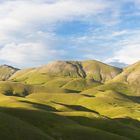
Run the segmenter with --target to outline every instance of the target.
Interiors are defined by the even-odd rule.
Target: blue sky
[[[116,0],[118,1],[110,0],[29,0],[1,0],[0,3],[0,64],[6,64],[11,65],[22,68],[27,67],[31,67],[40,65],[45,64],[51,61],[60,60],[79,60],[96,59],[103,62],[118,65],[125,65],[134,63],[140,59],[140,0]]]

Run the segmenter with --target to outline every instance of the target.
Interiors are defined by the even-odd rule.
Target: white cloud
[[[126,46],[122,48],[122,49],[117,52],[116,52],[114,57],[110,59],[107,60],[109,61],[113,61],[111,62],[115,61],[114,62],[116,61],[122,63],[128,64],[132,64],[139,60],[140,60],[140,44],[134,44],[130,46]]]
[[[111,5],[107,2],[106,3],[101,0],[93,0],[95,1],[89,0],[29,0],[6,0],[0,2],[0,56],[0,60],[7,62],[5,63],[11,62],[11,65],[16,64],[20,65],[24,63],[29,63],[37,61],[43,61],[50,57],[59,55],[59,50],[55,51],[53,48],[55,45],[57,38],[53,33],[53,28],[59,23],[64,21],[79,20],[90,19],[91,16],[94,16],[102,12]],[[42,42],[40,43],[31,43],[35,41]],[[45,47],[49,45],[51,47]]]
[[[123,33],[125,33],[125,37],[124,35],[123,39],[117,40],[116,44],[114,46],[118,45],[119,46],[120,46],[118,50],[116,50],[113,56],[113,57],[110,58],[105,61],[108,62],[116,62],[128,64],[132,64],[139,60],[140,60],[140,39],[139,41],[140,35],[140,30],[128,30]]]
[[[116,31],[112,32],[111,37],[116,37],[121,36],[129,33],[125,30],[121,30],[123,31]]]
[[[0,3],[0,60],[14,64],[21,65],[34,63],[43,62],[49,58],[56,57],[64,53],[63,51],[59,50],[60,48],[55,49],[54,46],[58,46],[57,45],[59,38],[53,33],[54,29],[60,22],[78,20],[89,22],[95,22],[96,26],[98,22],[106,24],[104,26],[113,25],[119,22],[119,17],[121,13],[120,9],[122,1],[123,0],[119,0],[116,2],[109,0],[4,0]],[[114,31],[113,34],[111,29],[107,28],[106,30],[109,30],[107,35],[102,29],[95,33],[95,30],[91,31],[94,34],[91,34],[89,30],[89,35],[84,35],[77,38],[73,38],[77,41],[73,42],[80,48],[82,43],[84,45],[87,51],[90,47],[88,47],[87,42],[88,42],[90,46],[94,45],[98,47],[103,44],[101,41],[104,41],[104,44],[112,40],[113,38],[122,36],[127,35],[127,31]],[[134,48],[138,50],[139,46],[136,41],[129,43],[127,39],[117,44],[123,47],[113,55],[115,56],[109,60],[115,60],[122,61],[126,63],[130,63],[134,61],[138,58],[138,54],[131,48]],[[91,53],[84,56],[87,58],[95,58],[95,54],[91,54]],[[135,56],[132,58],[128,58],[130,53]],[[94,44],[98,41],[100,41],[99,45]],[[135,37],[129,39],[134,41]],[[131,0],[124,0],[124,2],[129,1],[133,1]],[[102,52],[103,50],[101,47],[100,49]],[[140,0],[134,0],[138,2]],[[67,42],[64,37],[65,42]]]
[[[35,27],[37,23],[42,24],[46,24],[59,22],[67,20],[72,20],[76,18],[80,18],[82,19],[90,16],[95,15],[106,9],[108,5],[97,0],[92,1],[90,0],[81,0],[83,1],[77,0],[58,0],[52,3],[38,3],[30,1],[20,1],[13,0],[15,1],[7,1],[0,4],[0,32],[4,32],[18,30],[22,29],[23,27],[28,29],[29,30],[30,29],[26,27]]]
[[[54,55],[59,55],[63,52],[59,51],[58,51],[51,49],[44,45],[40,43],[36,43],[30,42],[29,43],[17,44],[14,43],[8,44],[2,48],[0,50],[0,59],[5,61],[9,63],[13,63],[17,65],[23,66],[24,65],[30,64],[34,64],[38,63],[37,64],[42,61],[47,60],[52,56],[52,59]]]

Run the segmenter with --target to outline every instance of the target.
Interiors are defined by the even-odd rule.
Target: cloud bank
[[[116,1],[106,0],[41,0],[23,0],[25,1],[17,0],[5,0],[0,2],[0,62],[22,67],[38,65],[45,63],[52,60],[61,59],[98,59],[102,61],[109,62],[118,62],[123,63],[130,64],[140,59],[139,55],[140,53],[140,45],[139,39],[140,35],[139,26],[140,28],[140,23],[136,22],[139,18],[140,10],[140,0],[126,0],[122,1],[120,0]],[[66,31],[68,32],[69,36],[65,35]],[[74,31],[70,34],[71,29]],[[81,31],[77,30],[78,27]],[[132,23],[129,21],[135,21]],[[137,25],[134,25],[135,22]]]

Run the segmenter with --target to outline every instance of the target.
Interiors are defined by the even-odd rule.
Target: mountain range
[[[1,127],[0,136],[4,140],[32,140],[30,139],[39,140],[140,140],[140,66],[140,61],[123,69],[119,68],[94,60],[90,60],[86,61],[57,61],[35,68],[20,69],[5,65],[0,65],[0,129]]]

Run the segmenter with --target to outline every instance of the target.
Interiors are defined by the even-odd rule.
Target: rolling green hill
[[[15,69],[14,73],[10,73],[4,69],[0,70],[0,75],[4,75],[6,78],[0,81],[0,138],[4,140],[33,140],[31,139],[40,140],[140,140],[140,87],[139,77],[140,69],[140,62],[137,63],[128,67],[123,70],[94,60],[90,61],[56,61],[40,67],[21,70]],[[8,68],[12,68],[9,65]]]
[[[112,82],[117,82],[115,83],[119,82],[117,83],[122,83],[128,86],[131,91],[132,91],[132,95],[135,95],[140,96],[140,79],[139,81],[140,77],[140,61],[136,63],[130,66],[129,66],[126,68],[124,70],[121,74],[115,77]]]
[[[88,88],[95,86],[97,86],[113,78],[121,72],[122,70],[118,68],[110,66],[100,62],[93,60],[91,61],[59,61],[53,62],[47,65],[46,65],[36,68],[21,70],[17,72],[13,75],[10,78],[10,80],[18,82],[21,82],[25,84],[36,85],[40,85],[45,87],[48,88],[53,86],[55,88],[60,88],[72,90],[79,92]]]

